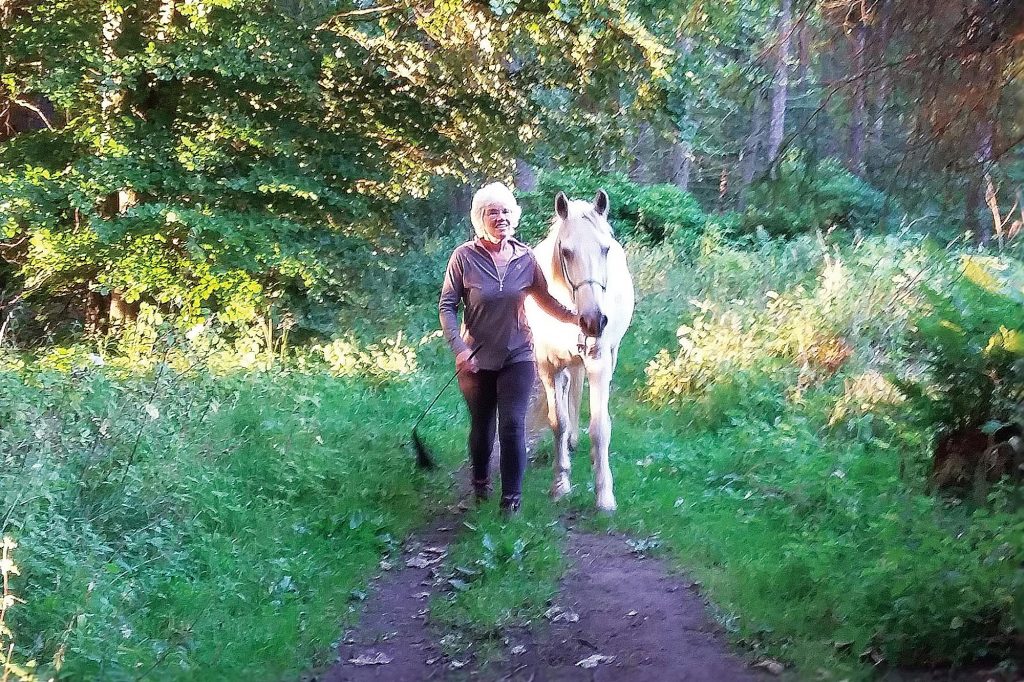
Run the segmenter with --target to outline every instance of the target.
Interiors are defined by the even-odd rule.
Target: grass
[[[875,241],[842,247],[786,243],[763,245],[758,265],[727,248],[707,254],[691,266],[689,282],[679,282],[681,270],[655,281],[640,299],[639,329],[624,350],[613,437],[614,461],[619,511],[609,525],[639,537],[655,536],[677,565],[695,573],[716,605],[718,617],[742,644],[793,664],[804,676],[831,679],[870,677],[874,672],[858,657],[868,651],[894,665],[945,665],[1012,655],[1024,624],[1024,512],[1011,489],[995,486],[982,507],[926,493],[929,433],[911,420],[884,375],[912,371],[914,359],[902,355],[904,335],[916,308],[915,285],[923,280],[937,287],[949,271],[943,255],[912,244]],[[660,361],[655,350],[666,329],[682,324],[683,350]],[[818,350],[839,338],[847,349],[839,363]],[[717,271],[727,262],[728,280]]]
[[[784,661],[804,678],[867,679],[876,675],[869,659],[883,657],[888,665],[946,665],[1011,656],[1024,624],[1024,515],[1012,491],[996,486],[983,507],[927,493],[929,433],[912,421],[885,376],[914,366],[902,353],[908,322],[921,304],[914,291],[922,281],[939,287],[950,270],[944,254],[914,242],[875,240],[843,247],[807,239],[738,249],[718,245],[681,268],[671,253],[648,251],[633,254],[641,295],[634,327],[621,354],[615,394],[612,456],[619,510],[611,519],[592,514],[585,443],[581,445],[574,476],[577,493],[569,500],[595,530],[612,528],[656,544],[675,566],[700,578],[715,615],[742,647]],[[434,608],[444,624],[476,637],[495,638],[505,625],[535,619],[562,567],[553,563],[536,571],[498,570]],[[464,536],[456,563],[481,561],[483,534],[511,543],[522,530],[489,526]],[[529,495],[545,496],[549,473],[543,466]],[[545,525],[559,510],[537,500]]]
[[[413,456],[403,444],[421,405],[417,395],[435,385],[427,374],[412,391],[409,384],[378,384],[293,372],[213,378],[199,374],[165,387],[152,378],[113,381],[98,371],[66,374],[43,372],[29,378],[3,375],[10,420],[3,432],[5,460],[0,485],[6,503],[3,532],[18,538],[21,575],[14,583],[16,594],[27,601],[9,614],[21,659],[35,658],[43,675],[58,672],[65,679],[279,679],[328,660],[342,625],[357,618],[357,596],[382,555],[397,547],[404,535],[448,501],[451,494],[440,479],[411,473]],[[425,429],[429,441],[442,445],[452,436],[436,426],[453,404],[449,399],[435,407],[439,421]]]
[[[1008,656],[1024,628],[1024,515],[1016,492],[996,485],[981,506],[926,492],[931,434],[912,419],[887,376],[915,377],[921,369],[905,351],[909,322],[921,307],[920,283],[940,288],[951,273],[947,254],[911,238],[875,238],[841,245],[817,238],[731,244],[709,236],[685,258],[667,248],[632,251],[640,302],[615,381],[612,459],[619,510],[612,519],[592,518],[593,528],[612,528],[656,543],[674,565],[700,578],[717,617],[743,646],[785,661],[803,678],[869,678],[864,651],[896,664],[945,664]],[[363,348],[353,338],[331,345],[330,368],[353,376],[334,378],[318,363],[256,373],[162,372],[159,361],[139,376],[73,364],[63,352],[0,371],[0,491],[3,532],[19,541],[13,592],[27,600],[7,613],[18,644],[15,660],[37,659],[43,672],[69,679],[279,679],[331,658],[331,643],[358,614],[362,587],[382,556],[455,494],[445,476],[410,475],[412,454],[403,446],[414,418],[447,377],[451,360],[437,340],[414,346],[401,337]],[[446,564],[451,590],[432,601],[432,619],[448,632],[449,650],[496,655],[504,631],[539,618],[555,594],[564,565],[561,508],[547,502],[548,465],[528,472],[522,517],[505,524],[493,504],[471,512]],[[456,390],[440,401],[422,429],[448,471],[463,462],[465,421]],[[585,442],[576,461],[572,507],[592,508]]]
[[[452,547],[445,569],[451,577],[449,592],[432,598],[431,619],[450,635],[450,653],[461,654],[463,649],[472,648],[482,658],[495,655],[499,642],[509,628],[522,626],[541,617],[557,592],[557,583],[564,568],[562,553],[564,530],[558,518],[558,511],[547,499],[546,492],[550,477],[546,471],[531,469],[524,480],[523,503],[520,514],[512,520],[502,519],[494,501],[468,512],[463,518],[465,528]]]

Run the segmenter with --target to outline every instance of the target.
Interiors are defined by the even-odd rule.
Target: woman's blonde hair
[[[474,194],[471,211],[471,219],[475,234],[481,237],[485,235],[483,213],[486,206],[497,203],[510,208],[510,222],[513,229],[518,226],[522,211],[510,189],[502,183],[494,182],[483,187]]]

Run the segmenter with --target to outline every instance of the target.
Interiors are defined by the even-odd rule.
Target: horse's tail
[[[569,380],[567,401],[568,413],[568,424],[569,434],[568,443],[570,450],[575,451],[578,445],[580,429],[580,412],[584,381],[585,369],[582,364],[569,368]]]

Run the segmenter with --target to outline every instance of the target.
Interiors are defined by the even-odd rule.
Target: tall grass
[[[416,475],[404,440],[421,404],[419,395],[437,388],[429,371],[402,381],[331,376],[326,365],[309,362],[306,368],[216,376],[205,370],[176,371],[164,363],[132,376],[107,365],[54,370],[35,362],[17,362],[0,374],[4,428],[0,430],[2,530],[19,541],[20,595],[27,602],[9,618],[23,657],[39,661],[41,674],[71,679],[276,679],[327,659],[343,624],[357,618],[361,589],[383,555],[393,550],[406,533],[450,499],[444,480]],[[456,435],[427,425],[427,437],[441,445]],[[454,402],[442,401],[435,409],[441,424]]]
[[[910,321],[925,303],[918,293],[922,283],[938,289],[957,272],[953,257],[925,240],[878,238],[840,245],[804,237],[790,242],[769,241],[740,248],[723,243],[711,244],[684,267],[664,267],[665,253],[634,253],[642,293],[635,328],[622,357],[622,377],[632,380],[632,388],[618,391],[613,464],[621,507],[612,524],[641,536],[656,535],[674,558],[701,577],[725,624],[748,644],[795,663],[808,674],[820,668],[844,674],[869,675],[860,659],[898,664],[944,664],[1009,655],[1019,645],[1024,620],[1024,513],[1006,487],[994,486],[985,505],[976,508],[955,498],[926,493],[932,434],[913,421],[887,376],[917,377],[920,366],[904,349]]]

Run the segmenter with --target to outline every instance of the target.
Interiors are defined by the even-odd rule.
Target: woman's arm
[[[453,353],[457,356],[464,351],[471,350],[461,337],[457,312],[458,306],[463,296],[463,268],[457,252],[452,254],[447,267],[442,287],[439,303],[439,316],[443,334]]]
[[[569,324],[579,324],[579,318],[578,313],[566,307],[550,294],[545,276],[535,258],[535,269],[534,280],[530,290],[539,306],[546,312],[560,321]]]

